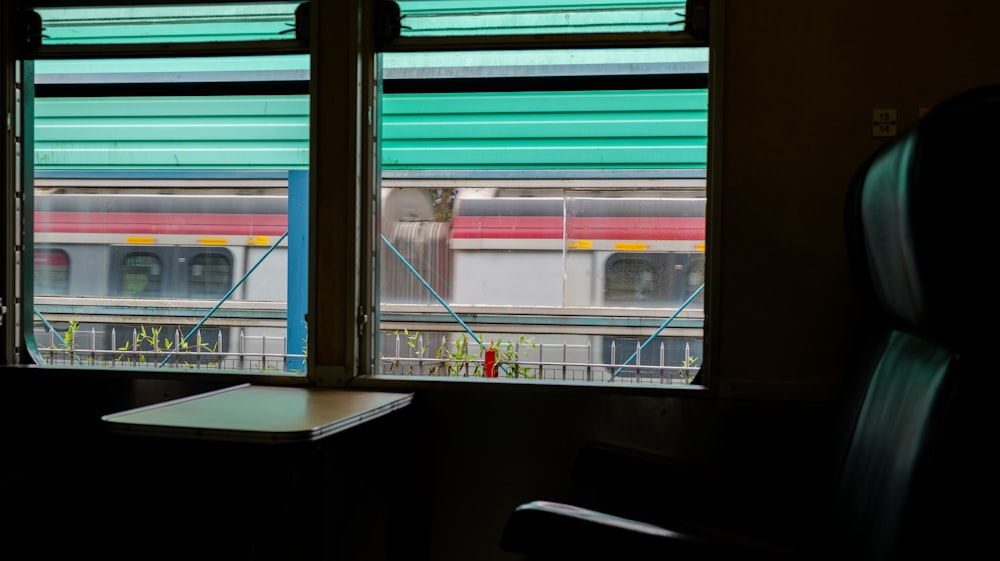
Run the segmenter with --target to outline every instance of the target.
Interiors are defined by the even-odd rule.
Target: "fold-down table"
[[[379,417],[406,406],[412,401],[412,394],[349,390],[337,388],[304,388],[243,384],[228,388],[107,415],[102,417],[112,431],[137,435],[250,443],[298,443],[318,440]]]

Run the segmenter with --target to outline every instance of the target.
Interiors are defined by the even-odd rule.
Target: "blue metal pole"
[[[309,184],[309,171],[301,170],[288,171],[288,233],[286,343],[285,352],[290,355],[298,355],[305,354],[304,350],[308,333],[306,318],[308,306],[308,233],[309,214],[308,210]],[[287,370],[302,371],[305,366],[305,360],[301,358],[289,358],[287,364]]]

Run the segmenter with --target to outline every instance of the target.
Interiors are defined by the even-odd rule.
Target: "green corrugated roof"
[[[382,161],[384,169],[504,169],[703,168],[706,161],[707,131],[707,92],[703,90],[661,90],[657,91],[545,92],[426,94],[393,94],[383,97]],[[192,97],[46,98],[36,100],[35,163],[37,169],[105,168],[116,169],[305,169],[308,165],[308,98],[304,96],[244,96]]]

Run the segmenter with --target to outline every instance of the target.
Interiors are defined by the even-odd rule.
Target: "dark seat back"
[[[985,266],[998,237],[989,225],[988,207],[1000,186],[994,162],[1000,158],[1000,86],[990,86],[963,93],[934,108],[916,126],[875,153],[857,173],[847,207],[847,233],[851,263],[875,328],[878,352],[860,404],[839,479],[836,502],[835,531],[846,555],[853,559],[891,559],[914,554],[927,555],[929,547],[954,557],[954,547],[970,543],[967,535],[951,543],[951,536],[974,521],[954,492],[976,493],[976,478],[969,476],[968,462],[980,457],[989,440],[982,438],[983,418],[969,407],[977,407],[976,391],[983,391],[977,357],[996,330],[988,327],[997,309],[994,282]]]

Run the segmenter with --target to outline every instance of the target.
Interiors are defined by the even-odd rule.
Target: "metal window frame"
[[[222,43],[63,46],[38,44],[23,45],[16,41],[19,8],[92,6],[92,2],[49,0],[5,2],[0,10],[0,29],[7,40],[0,44],[4,88],[0,95],[0,103],[8,116],[15,112],[14,73],[20,60],[59,58],[91,58],[214,56],[309,53],[311,58],[310,103],[310,204],[309,247],[309,302],[307,316],[313,336],[307,342],[309,361],[307,383],[323,386],[346,386],[373,369],[377,329],[372,306],[377,304],[375,259],[377,204],[371,195],[378,184],[374,125],[368,116],[377,113],[376,53],[383,52],[428,51],[622,48],[643,47],[711,47],[710,137],[718,139],[721,110],[721,78],[716,71],[721,68],[723,0],[717,0],[709,11],[709,0],[693,0],[711,22],[708,34],[702,30],[667,33],[582,34],[463,37],[398,37],[377,42],[371,23],[375,20],[374,3],[367,0],[344,0],[340,2],[310,2],[309,40],[261,41]],[[4,204],[5,227],[0,234],[0,242],[16,250],[4,252],[5,281],[1,297],[8,308],[20,298],[20,235],[17,205]],[[5,201],[16,201],[21,169],[17,153],[19,137],[9,126],[2,140]],[[6,364],[21,363],[20,330],[3,323],[3,359]],[[709,243],[718,238],[720,189],[709,189]],[[709,142],[710,183],[719,184],[719,142]],[[718,252],[709,255],[707,283],[715,288],[719,285]],[[100,5],[113,6],[162,4],[162,0],[104,0]],[[706,338],[716,304],[706,293]],[[214,4],[219,2],[178,0],[175,4]],[[20,311],[9,310],[3,319],[22,316]],[[282,378],[281,383],[303,382]],[[712,355],[702,362],[707,368]]]

